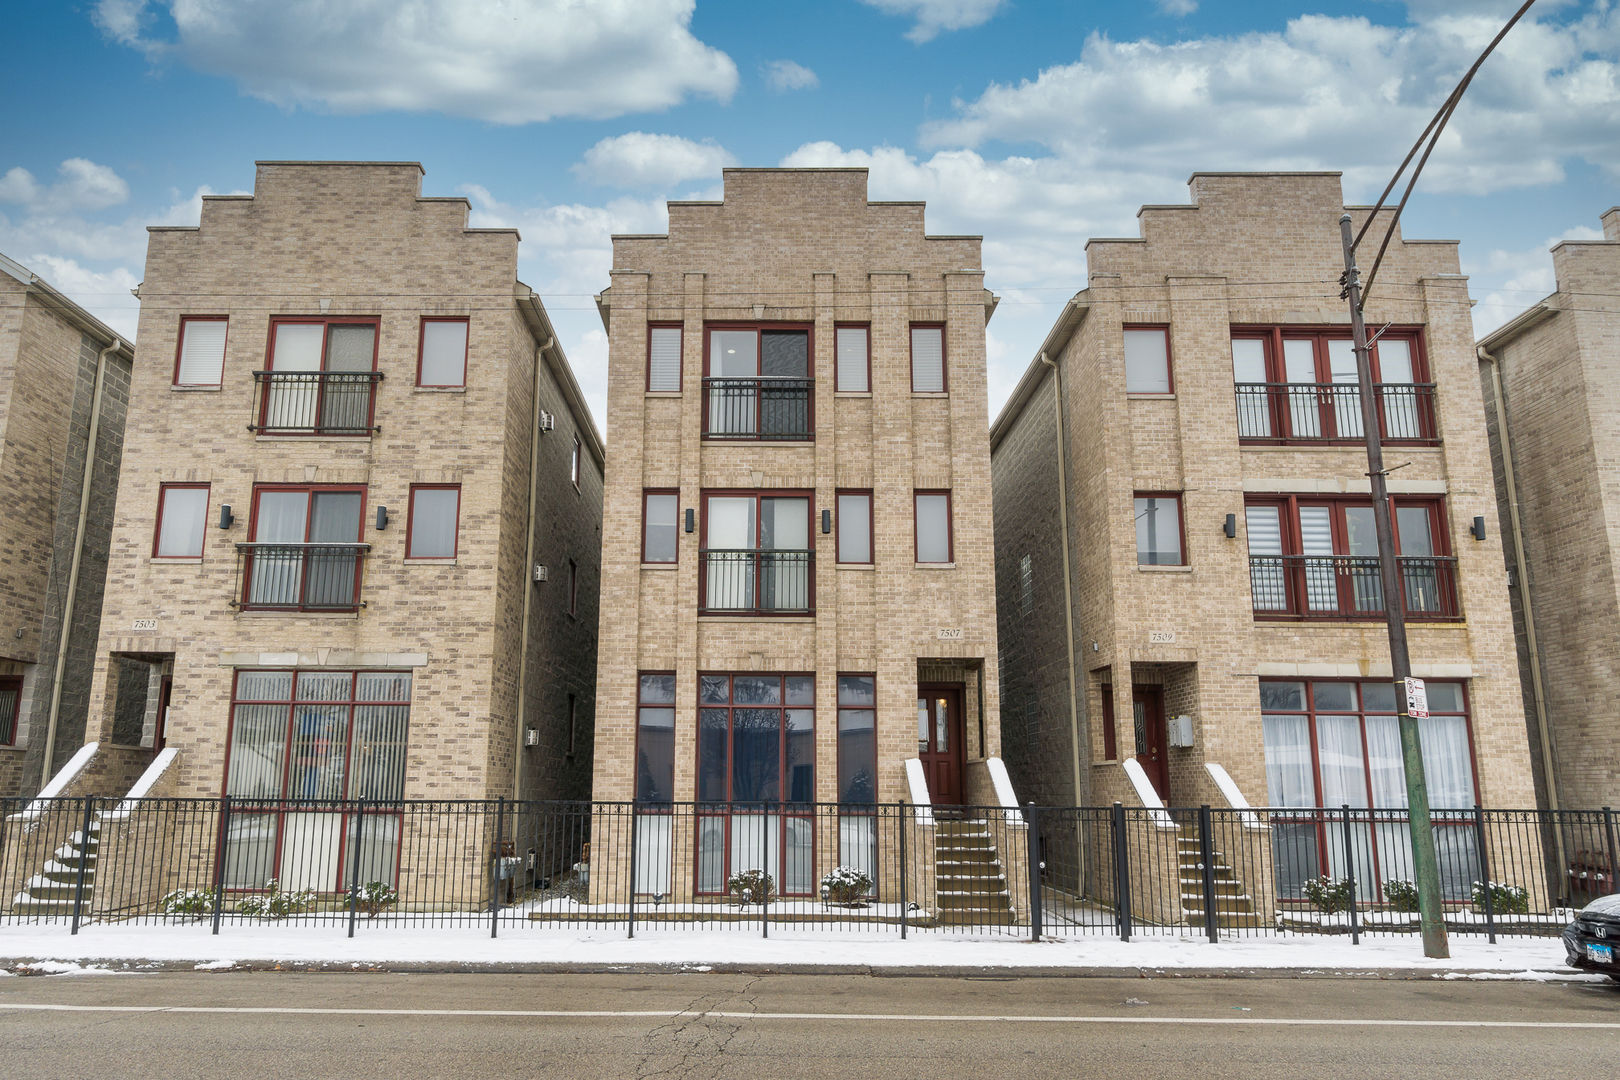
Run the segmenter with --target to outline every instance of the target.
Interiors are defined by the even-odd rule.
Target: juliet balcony
[[[711,440],[809,441],[814,438],[813,394],[815,379],[806,378],[766,377],[713,377],[704,379],[704,439]]]
[[[260,371],[253,372],[255,381],[254,423],[248,427],[257,434],[323,436],[366,436],[380,430],[375,424],[375,391],[384,374],[377,371]]]
[[[372,545],[364,543],[274,543],[254,542],[237,544],[243,586],[240,604],[242,610],[301,612],[355,612],[361,607],[360,592],[362,562]]]
[[[1249,556],[1254,617],[1264,620],[1380,620],[1385,618],[1385,599],[1378,557],[1266,555]],[[1411,621],[1453,621],[1461,618],[1456,582],[1456,558],[1435,556],[1404,556],[1397,558],[1405,616]]]
[[[812,614],[814,609],[814,552],[806,550],[727,550],[705,549],[701,551],[700,612],[706,614]]]
[[[1236,383],[1235,388],[1240,441],[1247,444],[1266,444],[1360,442],[1365,439],[1360,390],[1355,383]],[[1435,383],[1381,383],[1374,386],[1381,438],[1386,442],[1428,445],[1439,444],[1434,413]]]

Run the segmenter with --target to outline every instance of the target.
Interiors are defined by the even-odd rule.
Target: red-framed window
[[[650,392],[680,392],[682,388],[683,325],[679,323],[648,323],[646,390]]]
[[[808,614],[814,610],[814,509],[812,492],[787,490],[703,491],[700,533],[700,611],[707,613],[752,614]]]
[[[164,484],[160,486],[152,553],[154,558],[200,558],[203,554],[211,485],[205,484]]]
[[[758,868],[763,861],[783,895],[812,895],[817,885],[814,856],[815,742],[815,678],[811,674],[740,673],[699,673],[698,682],[697,798],[699,806],[697,857],[697,892],[705,894],[726,893],[725,879],[744,869]]]
[[[914,492],[914,527],[915,561],[919,564],[949,564],[954,562],[954,547],[951,491],[929,491],[919,490]]]
[[[360,542],[366,495],[365,487],[330,485],[260,485],[255,487],[245,554],[243,608],[306,611],[350,611],[358,609],[362,559],[369,546]]]
[[[299,317],[275,318],[271,320],[265,369],[257,375],[262,387],[257,430],[269,433],[323,435],[368,435],[374,431],[375,385],[381,376],[377,369],[379,321],[376,317]]]
[[[1263,680],[1259,684],[1268,790],[1271,816],[1279,898],[1299,900],[1303,882],[1325,874],[1342,879],[1353,866],[1361,900],[1384,901],[1383,882],[1413,879],[1406,787],[1397,712],[1397,692],[1392,680]],[[1445,900],[1467,901],[1480,866],[1471,808],[1479,801],[1466,681],[1427,681],[1430,717],[1417,719]],[[1351,807],[1351,856],[1347,858],[1342,817],[1309,812],[1314,808],[1338,810]]]
[[[870,328],[868,324],[836,324],[835,329],[835,388],[836,392],[864,393],[871,392]]]
[[[0,746],[10,746],[15,744],[22,691],[22,680],[20,676],[0,676]]]
[[[459,533],[460,485],[413,485],[410,490],[407,531],[406,559],[454,560],[458,553]]]
[[[580,482],[582,450],[582,444],[580,439],[576,434],[572,441],[570,464],[570,480],[578,493]]]
[[[576,561],[570,557],[568,561],[568,579],[567,610],[570,615],[577,615],[579,573]]]
[[[840,809],[839,844],[839,863],[865,872],[874,883],[878,882],[876,802],[878,797],[876,722],[876,673],[841,673],[837,677],[837,790]]]
[[[217,386],[222,383],[224,362],[228,333],[228,319],[224,316],[182,316],[177,342],[173,384],[177,386]]]
[[[402,801],[408,764],[408,733],[412,677],[410,672],[353,670],[241,669],[234,674],[224,793],[234,800],[222,867],[226,889],[258,891],[274,878],[285,892],[311,887],[322,893],[343,889],[353,871],[355,842],[359,842],[360,881],[397,881],[401,817],[387,805]],[[379,805],[367,807],[363,822],[344,801],[362,799]]]
[[[638,677],[638,710],[634,798],[637,803],[658,805],[673,803],[675,726],[676,679],[675,672],[641,672]]]
[[[814,438],[814,329],[804,323],[724,323],[707,324],[704,334],[704,439],[713,440],[805,441]]]
[[[874,563],[873,492],[869,490],[841,490],[837,492],[836,531],[837,562],[841,564],[868,565]]]
[[[1175,392],[1168,326],[1126,325],[1123,329],[1123,348],[1125,361],[1126,391],[1132,394],[1169,394]]]
[[[679,491],[672,489],[646,489],[643,494],[643,521],[641,562],[646,563],[674,563],[678,561],[679,513]]]
[[[1133,500],[1134,524],[1138,565],[1168,565],[1179,566],[1187,564],[1181,492],[1135,492]]]
[[[1253,443],[1333,442],[1358,443],[1364,440],[1363,413],[1355,356],[1348,328],[1234,326],[1231,331],[1232,365],[1240,440]],[[1407,326],[1383,329],[1371,345],[1369,357],[1381,438],[1389,442],[1432,443],[1438,440],[1428,360],[1422,327]]]
[[[1292,495],[1247,499],[1245,513],[1253,608],[1257,618],[1384,619],[1385,601],[1378,554],[1373,503],[1367,498]],[[1461,618],[1456,578],[1456,560],[1450,553],[1444,499],[1398,496],[1390,500],[1403,605],[1408,619],[1443,620]]]
[[[913,322],[910,327],[910,360],[912,393],[948,393],[948,369],[945,338],[945,325],[941,323],[918,324]]]
[[[1113,685],[1104,683],[1100,688],[1101,698],[1101,719],[1103,738],[1103,760],[1115,762],[1118,758]]]
[[[420,327],[416,385],[425,388],[465,388],[469,343],[470,320],[464,317],[422,317]]]

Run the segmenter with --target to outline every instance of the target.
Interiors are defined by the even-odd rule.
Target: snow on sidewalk
[[[1597,979],[1565,968],[1563,947],[1557,938],[1504,939],[1491,946],[1481,938],[1452,937],[1450,960],[1425,959],[1417,937],[1367,938],[1358,946],[1341,937],[1294,936],[1227,940],[1215,945],[1200,937],[1151,937],[1127,943],[1104,935],[1038,943],[1014,940],[965,940],[922,933],[901,941],[897,935],[775,929],[768,940],[741,930],[642,930],[630,941],[620,932],[501,926],[501,937],[491,940],[487,927],[425,928],[362,926],[352,940],[341,925],[266,924],[226,926],[217,937],[206,926],[89,925],[72,937],[59,924],[0,925],[0,957],[18,959],[195,962],[199,969],[226,970],[232,963],[500,965],[513,964],[576,964],[594,967],[664,965],[700,971],[717,964],[774,967],[813,965],[847,968],[916,968],[945,967],[1187,970],[1208,969],[1289,969],[1311,973],[1358,973],[1394,969],[1448,973],[1489,972],[1495,977]]]

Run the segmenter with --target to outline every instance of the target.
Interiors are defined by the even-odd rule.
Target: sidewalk
[[[490,939],[488,927],[441,928],[369,927],[362,923],[352,940],[343,926],[272,924],[226,926],[214,937],[207,924],[172,926],[89,925],[72,937],[63,924],[0,925],[0,968],[13,969],[22,961],[54,960],[72,968],[92,963],[114,970],[350,967],[431,970],[609,970],[750,971],[945,974],[991,970],[1001,974],[1060,975],[1247,975],[1435,977],[1606,980],[1567,969],[1558,938],[1503,939],[1491,946],[1481,937],[1452,937],[1450,960],[1428,960],[1416,936],[1364,937],[1358,946],[1345,939],[1299,935],[1225,940],[1216,945],[1199,936],[1149,937],[1127,943],[1105,935],[1055,941],[964,940],[915,932],[907,941],[897,936],[772,929],[769,940],[742,930],[639,930],[632,941],[620,933],[502,926],[500,938]]]

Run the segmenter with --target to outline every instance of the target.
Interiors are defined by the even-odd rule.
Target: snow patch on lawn
[[[208,962],[201,962],[194,965],[194,970],[201,971],[222,971],[234,969],[237,961],[222,959]]]

